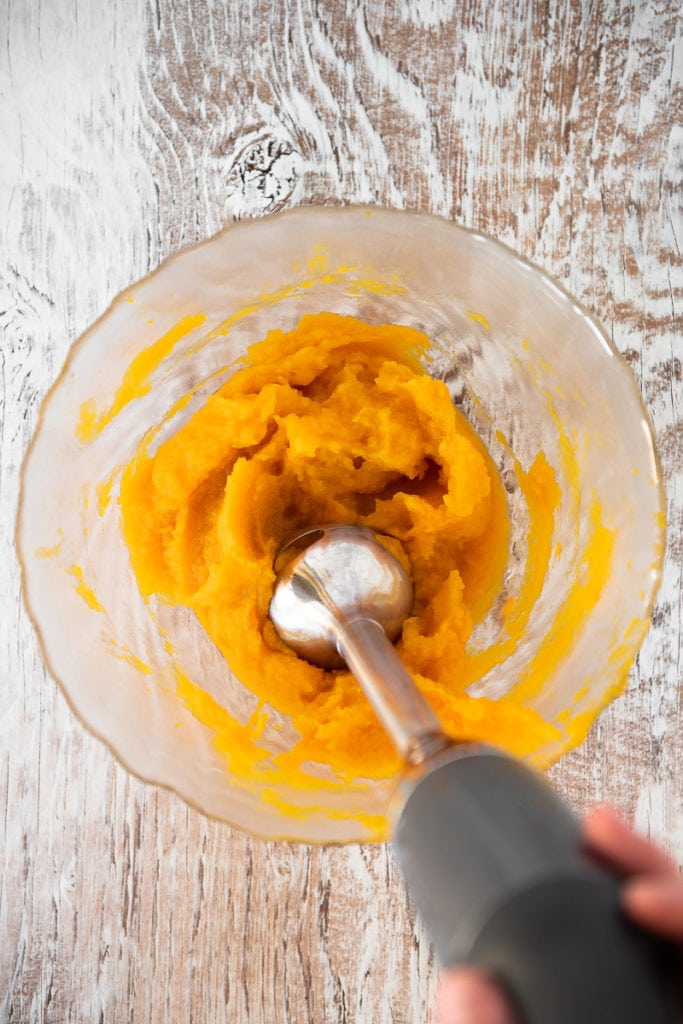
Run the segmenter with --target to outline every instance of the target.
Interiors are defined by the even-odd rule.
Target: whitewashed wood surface
[[[262,215],[296,203],[370,202],[427,209],[492,233],[552,273],[601,318],[639,380],[656,428],[666,481],[670,530],[664,581],[648,638],[632,673],[630,688],[602,717],[584,746],[551,772],[555,782],[579,811],[599,798],[611,800],[642,828],[683,859],[683,740],[680,684],[683,551],[683,350],[682,339],[683,24],[677,0],[368,0],[0,0],[0,504],[0,790],[4,827],[0,835],[0,1022],[229,1022],[233,1024],[416,1024],[432,1020],[436,971],[429,943],[416,925],[395,866],[385,847],[319,849],[259,843],[206,819],[171,794],[133,780],[75,720],[55,683],[45,674],[20,597],[13,535],[19,467],[42,399],[73,341],[120,290],[181,246],[206,237],[234,218]]]

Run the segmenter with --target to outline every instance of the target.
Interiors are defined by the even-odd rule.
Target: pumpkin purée
[[[248,360],[153,456],[143,446],[123,475],[121,494],[124,533],[141,592],[192,608],[240,681],[266,704],[289,716],[300,738],[292,751],[272,758],[281,773],[296,772],[307,762],[329,765],[340,779],[384,778],[398,768],[398,760],[357,683],[347,671],[326,672],[297,658],[277,637],[267,614],[274,581],[273,562],[278,545],[291,532],[316,523],[360,523],[399,540],[387,542],[410,571],[415,587],[415,613],[407,619],[397,649],[418,685],[451,735],[488,740],[521,757],[542,749],[558,733],[533,710],[511,701],[469,697],[465,691],[473,673],[466,648],[474,623],[484,615],[500,589],[508,553],[508,522],[503,488],[485,448],[453,404],[446,385],[429,377],[418,361],[429,340],[414,329],[394,325],[370,326],[350,317],[323,313],[306,317],[289,333],[274,331],[248,351]],[[180,690],[195,714],[214,731],[216,744],[229,758],[236,747],[235,721],[196,684],[180,678]],[[264,758],[269,757],[253,730],[248,745]],[[547,478],[547,462],[537,466],[539,482]],[[547,480],[545,491],[552,499],[554,480]]]

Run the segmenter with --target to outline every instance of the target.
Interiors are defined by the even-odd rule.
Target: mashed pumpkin
[[[274,582],[273,561],[280,542],[296,529],[319,523],[360,523],[401,540],[415,587],[415,612],[406,622],[397,649],[415,680],[451,735],[489,740],[520,756],[539,750],[557,735],[534,711],[517,703],[469,697],[464,690],[473,675],[466,648],[474,623],[485,614],[501,585],[508,552],[508,524],[504,492],[492,461],[465,419],[454,407],[445,384],[429,377],[418,362],[428,338],[406,326],[371,326],[349,317],[323,313],[306,317],[289,333],[274,331],[248,351],[248,361],[152,456],[143,447],[123,475],[121,494],[124,532],[140,591],[192,609],[234,673],[249,690],[290,719],[301,738],[292,751],[273,759],[284,773],[309,761],[329,765],[341,779],[386,777],[398,768],[397,758],[356,681],[347,671],[325,671],[300,660],[279,640],[267,615]],[[235,722],[195,684],[184,689],[194,713],[215,731],[217,745],[229,758]]]

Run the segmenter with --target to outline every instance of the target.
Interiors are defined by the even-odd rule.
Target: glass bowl
[[[425,366],[443,380],[500,467],[512,523],[510,554],[503,590],[471,637],[482,670],[468,692],[495,698],[506,695],[537,710],[558,728],[557,739],[530,759],[543,768],[582,740],[599,710],[622,689],[647,626],[661,567],[664,523],[661,481],[650,425],[634,380],[595,320],[546,275],[492,239],[427,215],[361,207],[303,208],[228,228],[213,238],[166,261],[156,272],[118,297],[103,317],[74,345],[60,377],[46,399],[23,473],[18,536],[26,599],[50,671],[60,682],[75,712],[130,770],[145,780],[170,787],[203,812],[262,837],[322,842],[383,838],[395,779],[344,784],[312,765],[309,789],[289,787],[272,768],[254,780],[217,750],[213,735],[178,692],[178,679],[196,680],[240,724],[251,718],[257,701],[232,674],[191,613],[140,596],[122,535],[118,497],[120,475],[144,436],[168,437],[231,374],[248,347],[274,327],[292,329],[305,313],[327,311],[351,314],[370,323],[399,323],[423,329],[431,340]],[[534,512],[527,471],[541,451],[554,471],[560,496],[543,553],[534,537]],[[290,724],[272,708],[259,742],[274,752],[285,750],[297,739]],[[529,583],[533,592],[514,629],[503,611]]]

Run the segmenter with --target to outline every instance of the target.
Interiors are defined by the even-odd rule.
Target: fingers
[[[584,836],[590,853],[626,879],[622,894],[622,905],[633,921],[662,937],[683,943],[683,879],[673,864],[663,852],[643,837],[633,833],[610,808],[601,807],[592,812],[584,823]]]
[[[683,880],[675,876],[664,877],[640,878],[626,884],[622,897],[623,905],[630,917],[639,924],[663,937],[679,942],[683,942]]]
[[[584,836],[589,852],[608,865],[614,872],[627,876],[638,874],[677,877],[676,869],[664,853],[643,837],[633,833],[615,812],[605,807],[599,807],[588,816],[584,824]]]
[[[500,989],[482,973],[472,968],[457,968],[447,972],[441,981],[437,1000],[437,1017],[439,1024],[517,1024]]]

